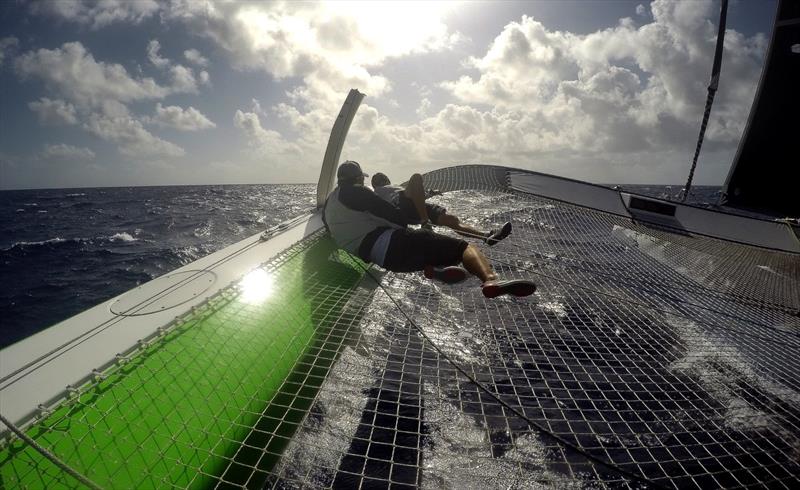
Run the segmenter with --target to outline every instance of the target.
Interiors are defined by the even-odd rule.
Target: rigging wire
[[[707,98],[699,135],[687,182],[682,191],[683,196],[681,202],[685,202],[689,194],[697,162],[701,149],[713,102],[719,83],[726,22],[728,0],[722,0],[721,4],[720,17],[715,52],[712,69],[711,79],[708,88]]]

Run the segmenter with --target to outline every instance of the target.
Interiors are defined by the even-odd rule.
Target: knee
[[[421,174],[417,173],[415,173],[410,177],[409,182],[411,184],[417,184],[422,185],[423,181],[423,178]]]
[[[477,247],[476,247],[472,244],[468,244],[464,251],[462,255],[462,259],[465,260],[469,260],[470,257],[475,257],[479,254]]]

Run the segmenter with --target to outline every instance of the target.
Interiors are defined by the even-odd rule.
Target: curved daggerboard
[[[333,189],[335,182],[335,178],[339,160],[346,137],[353,119],[365,95],[361,93],[356,89],[351,89],[347,97],[333,126],[323,161],[322,168],[317,188],[317,199],[316,201],[318,209],[323,206],[327,197]]]

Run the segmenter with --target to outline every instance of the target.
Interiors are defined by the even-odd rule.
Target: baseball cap
[[[339,167],[337,173],[337,180],[352,180],[357,178],[361,176],[367,177],[369,174],[364,173],[361,168],[358,162],[348,160],[342,163]]]

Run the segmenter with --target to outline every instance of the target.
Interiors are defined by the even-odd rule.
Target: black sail
[[[779,5],[770,45],[758,89],[745,130],[734,161],[725,184],[724,195],[724,205],[754,210],[782,217],[800,217],[800,138],[800,0],[782,0]]]

